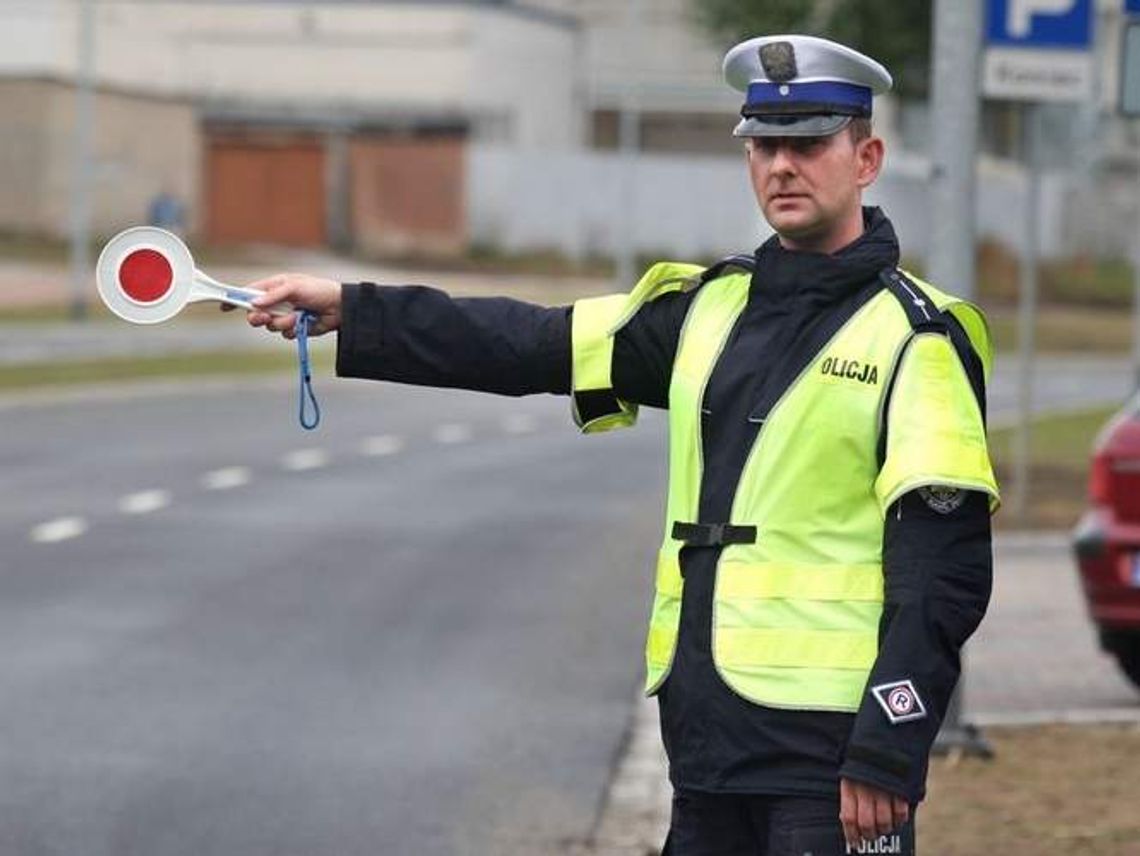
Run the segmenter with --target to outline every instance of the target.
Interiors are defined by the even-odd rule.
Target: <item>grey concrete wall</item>
[[[476,145],[469,152],[468,189],[469,230],[474,242],[511,251],[556,250],[576,258],[613,253],[626,203],[624,199],[626,184],[620,155],[610,152],[527,153],[504,147]],[[714,256],[753,248],[772,234],[757,210],[742,157],[648,155],[641,156],[634,170],[634,234],[638,252],[680,259]],[[887,169],[867,195],[868,204],[881,205],[894,221],[906,258],[926,260],[936,211],[932,210],[928,161],[906,153],[890,154]],[[980,164],[976,221],[979,237],[995,240],[1017,252],[1025,235],[1024,178],[1017,166],[987,161]],[[1063,174],[1045,176],[1038,222],[1040,243],[1045,257],[1065,256],[1082,248],[1067,226],[1073,182]],[[1117,233],[1133,229],[1128,222],[1113,225]]]
[[[50,83],[31,81],[0,81],[0,113],[3,117],[3,131],[0,135],[0,228],[13,231],[40,232],[49,231],[50,223],[44,184],[51,154],[48,136],[50,126],[49,117],[54,87]]]
[[[144,221],[150,199],[164,187],[184,201],[192,219],[197,211],[201,144],[195,113],[188,103],[102,91],[96,97],[94,140],[94,230],[105,235]],[[75,94],[73,86],[48,80],[0,80],[0,114],[5,116],[4,134],[0,135],[0,229],[65,236],[69,229],[73,181],[73,144],[75,128]]]

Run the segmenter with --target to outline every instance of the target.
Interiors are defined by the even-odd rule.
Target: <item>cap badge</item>
[[[782,41],[764,44],[759,49],[760,62],[769,81],[776,83],[786,83],[795,79],[798,75],[798,71],[794,45],[790,42]]]

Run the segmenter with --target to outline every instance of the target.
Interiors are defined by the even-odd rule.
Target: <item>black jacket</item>
[[[871,783],[916,802],[922,798],[929,750],[959,674],[959,649],[984,615],[991,586],[990,526],[986,496],[971,494],[949,514],[936,511],[917,493],[910,493],[888,511],[884,535],[885,605],[880,630],[881,647],[868,687],[904,679],[912,681],[928,715],[895,726],[868,692],[857,715],[771,709],[744,700],[722,683],[711,662],[712,590],[719,547],[686,547],[680,556],[685,583],[680,633],[672,670],[659,695],[662,726],[674,786],[713,792],[836,795],[839,774]],[[725,521],[757,426],[748,415],[778,395],[849,317],[879,290],[878,272],[898,263],[898,245],[890,222],[876,209],[867,209],[864,236],[834,255],[789,252],[773,239],[757,250],[749,300],[710,378],[704,401],[701,521]],[[345,285],[336,369],[340,375],[521,395],[541,392],[568,393],[570,384],[570,307],[546,308],[502,298],[453,299],[433,288]],[[673,359],[692,294],[676,292],[646,304],[616,336],[612,377],[618,397],[648,406],[666,407]],[[976,389],[982,392],[982,370],[967,348],[959,347]]]

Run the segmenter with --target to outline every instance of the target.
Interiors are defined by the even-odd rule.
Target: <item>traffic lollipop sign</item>
[[[101,299],[114,314],[129,322],[139,324],[157,324],[171,319],[188,303],[213,300],[249,309],[253,307],[251,301],[262,294],[261,290],[221,283],[196,269],[190,251],[178,236],[165,230],[152,227],[133,227],[118,233],[104,247],[96,264],[96,282]],[[268,308],[272,314],[286,314],[294,309],[290,304],[282,303]]]
[[[249,309],[254,308],[251,301],[264,294],[261,290],[222,283],[196,269],[189,248],[175,235],[162,229],[150,227],[133,227],[119,233],[104,246],[96,265],[96,282],[101,299],[114,314],[131,323],[148,325],[164,322],[175,316],[187,303],[211,300]],[[310,431],[320,423],[320,409],[312,390],[307,341],[309,327],[317,317],[313,312],[296,309],[286,301],[266,308],[271,314],[282,315],[299,311],[295,327],[300,365],[300,424]]]

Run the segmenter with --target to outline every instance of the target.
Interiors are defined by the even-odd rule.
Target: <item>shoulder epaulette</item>
[[[949,330],[942,311],[920,286],[898,269],[891,267],[880,272],[880,278],[886,287],[898,301],[915,332],[940,332],[945,333]]]

